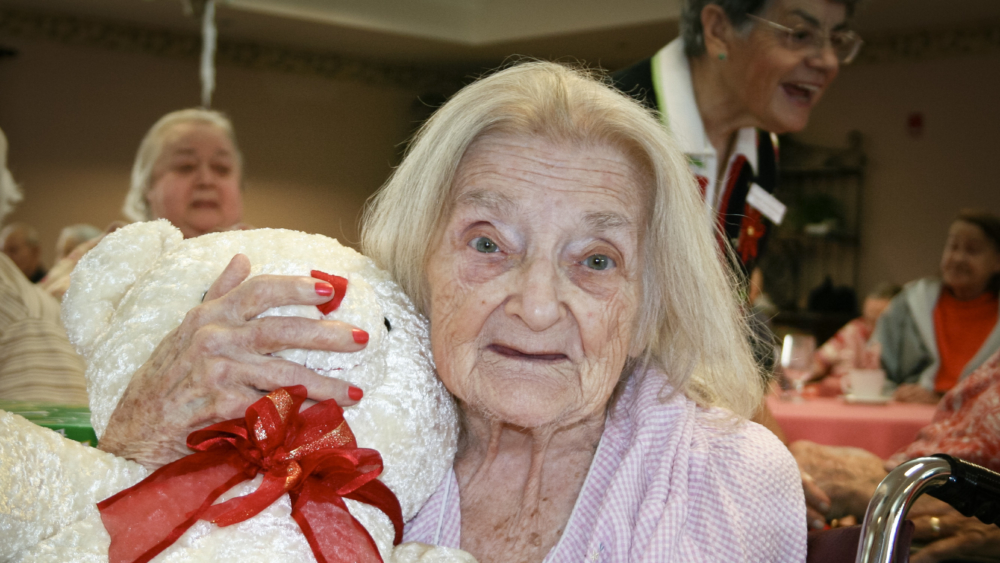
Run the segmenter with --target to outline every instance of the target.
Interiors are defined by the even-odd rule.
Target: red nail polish
[[[348,395],[351,401],[360,401],[364,396],[363,390],[357,387],[351,386],[348,391]]]
[[[315,285],[315,290],[318,295],[323,296],[328,296],[332,295],[334,289],[332,285],[326,282],[317,282]]]
[[[368,342],[369,338],[369,334],[365,331],[361,329],[356,328],[352,330],[352,335],[355,342],[359,344],[364,344]]]

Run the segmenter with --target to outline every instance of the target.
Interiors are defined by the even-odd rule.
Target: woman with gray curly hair
[[[726,239],[732,244],[747,274],[762,253],[770,223],[781,222],[780,206],[771,196],[777,184],[777,134],[803,130],[813,109],[837,74],[840,65],[851,63],[863,42],[847,25],[858,0],[685,0],[680,22],[681,35],[650,58],[614,74],[616,86],[656,110],[689,159],[691,169],[698,178],[705,199]]]
[[[641,106],[585,73],[548,62],[510,67],[466,87],[434,114],[421,130],[400,166],[371,202],[363,227],[363,250],[392,275],[430,322],[431,350],[439,377],[456,399],[461,413],[459,449],[451,471],[406,529],[404,540],[464,549],[481,561],[723,561],[792,562],[805,560],[805,509],[798,471],[789,453],[769,431],[746,420],[760,403],[762,391],[733,284],[685,158],[662,127]],[[185,436],[203,425],[237,417],[264,392],[285,385],[304,384],[313,400],[334,399],[348,407],[363,399],[360,390],[268,354],[284,348],[354,351],[364,346],[369,335],[342,322],[255,316],[279,304],[321,304],[331,297],[313,277],[248,276],[249,260],[237,254],[206,296],[133,377],[101,439],[100,448],[155,468],[186,453]]]

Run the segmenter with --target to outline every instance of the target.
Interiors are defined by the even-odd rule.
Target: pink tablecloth
[[[894,403],[875,405],[847,404],[840,398],[814,398],[801,403],[785,402],[775,395],[770,395],[767,403],[790,442],[803,439],[826,445],[859,447],[876,454],[884,459],[913,441],[919,429],[932,421],[936,405]]]

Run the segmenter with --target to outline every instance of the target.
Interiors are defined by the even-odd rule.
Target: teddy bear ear
[[[161,255],[183,240],[182,233],[168,221],[162,220],[131,224],[108,235],[81,259],[71,274],[71,283],[62,303],[62,319],[70,341],[84,358],[89,358],[91,350],[108,328],[113,315],[124,297],[142,273],[151,268]]]

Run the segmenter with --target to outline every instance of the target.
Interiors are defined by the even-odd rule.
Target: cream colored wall
[[[800,136],[807,142],[831,146],[844,146],[846,133],[854,128],[864,133],[869,164],[863,201],[860,290],[867,291],[882,280],[900,283],[935,274],[949,223],[960,208],[977,207],[1000,213],[1000,89],[1000,54],[911,62],[864,64],[845,68],[815,111],[808,127]],[[907,134],[907,116],[914,111],[924,115],[924,133],[915,139]]]
[[[61,45],[52,42],[6,39],[2,42],[21,51],[17,58],[0,60],[0,124],[10,140],[9,167],[25,191],[25,200],[5,222],[24,221],[40,229],[46,265],[51,266],[55,243],[62,226],[84,221],[101,227],[120,217],[120,207],[128,185],[131,162],[144,131],[164,112],[200,104],[197,62]],[[213,106],[232,117],[246,162],[245,221],[259,227],[286,227],[327,234],[347,243],[358,241],[357,224],[363,201],[384,182],[411,127],[411,112],[417,92],[268,71],[257,71],[221,66]]]
[[[865,134],[870,165],[864,200],[860,287],[862,293],[884,279],[900,282],[935,273],[947,226],[958,208],[983,207],[1000,213],[1000,189],[995,172],[1000,155],[1000,54],[923,61],[860,65],[844,68],[800,137],[812,143],[841,147],[848,130],[859,129]],[[4,39],[21,51],[19,57],[0,61],[0,124],[11,141],[10,167],[24,187],[26,199],[7,221],[25,221],[41,229],[46,264],[50,265],[58,229],[67,224],[86,221],[100,226],[117,219],[135,149],[147,127],[164,112],[199,103],[196,62],[60,45],[51,42]],[[246,221],[258,226],[295,228],[330,235],[347,242],[357,241],[357,218],[366,197],[384,181],[411,126],[415,92],[266,71],[254,71],[221,66],[214,106],[232,115],[247,162]],[[920,138],[908,137],[905,120],[911,112],[923,112],[926,128]]]

